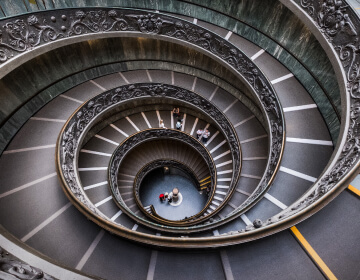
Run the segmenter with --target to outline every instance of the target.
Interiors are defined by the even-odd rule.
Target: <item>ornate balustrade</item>
[[[97,121],[104,115],[115,109],[121,104],[135,100],[156,99],[163,100],[167,98],[194,106],[205,115],[209,116],[219,128],[225,137],[231,150],[233,164],[232,171],[232,177],[229,190],[226,198],[212,214],[197,220],[198,223],[209,218],[220,210],[227,202],[233,192],[240,174],[241,166],[241,151],[237,135],[233,127],[222,112],[210,102],[196,93],[174,86],[159,84],[133,84],[119,87],[101,94],[84,103],[73,115],[64,126],[58,141],[57,150],[58,150],[57,161],[58,169],[64,185],[64,190],[77,207],[79,208],[91,218],[103,221],[106,219],[91,203],[82,189],[76,167],[78,151],[86,134]],[[153,137],[158,138],[162,136],[171,137],[170,133],[176,134],[176,139],[187,139],[190,144],[203,146],[196,139],[178,131],[174,130],[153,130]],[[145,137],[142,133],[136,134],[131,139],[135,139],[134,145],[138,138],[149,139],[152,130],[147,130],[149,135]],[[142,221],[140,217],[132,216],[151,227],[158,226],[145,220]],[[118,161],[126,154],[123,149],[119,155],[115,153]],[[162,226],[163,230],[175,230],[182,231],[181,227],[177,229],[173,227],[169,229]],[[126,140],[126,148],[130,147],[128,142]],[[188,225],[195,224],[195,221],[189,222]],[[202,227],[198,227],[194,230],[199,231]],[[211,176],[215,179],[214,186],[216,181],[216,176]],[[208,153],[206,149],[202,153]],[[110,183],[114,179],[110,177]],[[122,205],[121,200],[118,204]],[[108,168],[111,171],[113,167]],[[201,151],[200,147],[197,148]]]
[[[359,81],[357,68],[359,58],[357,45],[360,20],[343,1],[321,3],[317,1],[305,0],[294,1],[311,17],[314,23],[326,39],[333,52],[338,58],[341,63],[343,77],[346,85],[343,89],[343,93],[349,93],[341,98],[345,101],[343,107],[349,109],[344,111],[342,121],[342,138],[338,145],[332,161],[319,179],[310,190],[291,206],[263,223],[257,221],[254,226],[249,226],[246,232],[240,232],[217,238],[212,244],[222,245],[241,242],[278,231],[305,218],[320,209],[340,192],[354,175],[359,166],[359,150],[357,142],[359,127],[358,112],[359,104],[358,95]],[[270,162],[277,162],[271,158],[281,157],[282,145],[284,137],[283,124],[269,118],[271,130],[271,142],[277,149],[272,148]],[[265,94],[259,95],[259,99],[267,112],[273,117],[279,117],[281,112],[273,102],[272,97],[267,95],[269,91],[265,90]],[[243,75],[255,88],[259,80],[250,78],[244,71]],[[225,58],[224,51],[221,55],[220,48],[210,48],[210,50]],[[268,172],[269,182],[273,180],[272,172]],[[186,31],[178,33],[178,38],[186,35]],[[234,60],[230,60],[234,69],[238,64],[234,64]],[[197,38],[197,42],[207,42],[202,39]],[[189,242],[189,247],[194,246],[195,243]],[[243,71],[244,67],[239,67],[239,72]],[[182,246],[186,247],[185,243],[181,241]],[[202,243],[197,239],[193,241]],[[160,29],[155,34],[160,34]]]
[[[140,198],[139,191],[145,177],[151,172],[157,169],[165,167],[178,169],[187,175],[199,190],[199,178],[191,168],[184,163],[177,160],[171,159],[159,159],[154,161],[150,162],[140,169],[140,170],[135,177],[134,185],[133,189],[135,200],[140,210],[146,215],[152,218],[146,210],[143,205]],[[155,208],[152,206],[151,208],[153,213],[157,216]],[[211,178],[210,185],[213,191],[213,179]],[[210,173],[205,176],[207,177],[211,177]],[[192,220],[192,217],[188,218]],[[181,220],[184,221],[185,219]]]
[[[203,209],[199,213],[181,221],[175,221],[169,220],[150,214],[144,210],[139,198],[139,189],[143,178],[153,169],[168,164],[182,168],[186,168],[188,174],[193,174],[192,170],[184,164],[174,160],[157,160],[150,163],[141,168],[136,177],[133,188],[134,196],[139,209],[143,211],[145,215],[149,216],[155,221],[162,225],[175,226],[190,226],[199,222],[198,217],[202,216],[205,211],[209,208],[215,192],[217,176],[216,173],[216,168],[211,156],[206,148],[196,139],[186,133],[177,130],[169,129],[149,129],[136,133],[128,138],[114,151],[109,164],[109,183],[111,192],[119,207],[132,218],[139,222],[153,228],[153,223],[148,223],[148,221],[134,214],[127,206],[122,197],[118,187],[118,172],[124,159],[125,159],[127,154],[137,147],[145,142],[157,140],[168,139],[179,141],[190,146],[199,153],[208,167],[211,180],[211,191],[207,202]],[[220,207],[216,212],[217,212],[222,208]],[[202,218],[209,218],[210,216]],[[195,173],[194,176],[196,180]]]
[[[88,39],[115,36],[130,36],[149,37],[164,40],[170,40],[191,46],[212,57],[228,67],[241,78],[253,93],[266,117],[269,133],[270,151],[266,171],[257,188],[254,192],[237,211],[236,216],[244,212],[261,199],[262,195],[268,190],[278,169],[282,155],[285,136],[282,110],[276,95],[270,83],[262,73],[250,59],[228,41],[205,29],[183,20],[160,14],[136,10],[87,8],[80,10],[63,10],[44,12],[5,19],[1,32],[0,55],[1,67],[6,70],[2,74],[16,67],[17,63],[25,61],[34,55],[26,56],[31,53],[37,55],[48,50],[60,42],[64,45]],[[78,208],[89,217],[94,214],[101,219],[106,219],[88,200],[78,183],[78,175],[76,170],[77,148],[81,145],[83,137],[90,128],[96,118],[112,108],[119,102],[124,102],[129,98],[140,98],[140,88],[125,86],[109,92],[96,99],[88,101],[84,105],[65,126],[59,139],[57,159],[58,169],[62,180],[66,186],[65,191]],[[219,110],[210,110],[206,107],[211,103],[199,97],[187,102],[197,106],[204,106],[200,109],[208,113],[215,121],[223,131],[227,138],[233,158],[233,175],[231,184],[232,189],[239,176],[241,156],[237,141],[236,133],[231,134],[222,125],[221,114]],[[146,97],[167,97],[169,87],[161,89],[157,86],[150,86]],[[196,230],[204,230],[211,226],[216,226],[216,222],[206,226],[200,225]],[[180,99],[184,97],[184,91],[178,91]],[[104,226],[115,233],[113,226]],[[127,231],[124,236],[130,237]]]
[[[71,9],[40,12],[29,15],[24,15],[14,18],[4,19],[1,31],[0,56],[1,67],[7,71],[2,71],[3,75],[21,63],[52,48],[53,46],[70,44],[76,42],[89,39],[116,36],[128,36],[149,37],[164,40],[169,40],[190,46],[214,58],[234,71],[249,88],[266,116],[269,133],[270,151],[266,172],[254,193],[244,203],[237,211],[237,215],[241,214],[255,204],[269,188],[279,167],[280,160],[282,155],[285,136],[284,129],[284,122],[281,107],[271,84],[253,62],[243,53],[233,45],[223,38],[205,29],[186,21],[158,13],[146,12],[140,10],[95,8],[85,8],[83,9]],[[231,151],[235,158],[239,155],[229,141]],[[82,193],[74,190],[77,196],[86,203]],[[70,168],[68,176],[72,176],[73,169]],[[241,169],[234,168],[236,173]]]
[[[223,38],[210,31],[188,22],[171,16],[137,10],[119,9],[97,9],[85,8],[81,10],[76,9],[58,10],[36,13],[32,15],[24,15],[16,18],[4,19],[1,31],[0,56],[1,68],[10,63],[18,57],[61,40],[64,45],[67,41],[75,42],[69,39],[75,38],[81,40],[92,39],[91,35],[116,36],[132,36],[173,39],[177,42],[186,43],[214,57],[237,73],[253,93],[258,102],[262,105],[261,109],[266,113],[271,144],[274,137],[277,144],[271,145],[270,160],[269,165],[276,166],[269,169],[277,169],[283,151],[284,131],[284,124],[281,106],[271,84],[257,66],[240,50]],[[273,171],[265,176],[258,188],[260,193],[270,185],[275,175]],[[248,201],[254,201],[250,197]]]
[[[311,215],[323,207],[339,194],[358,173],[360,165],[360,148],[359,144],[360,132],[360,93],[360,59],[358,43],[360,38],[360,19],[350,7],[345,0],[333,1],[299,0],[295,0],[284,4],[297,11],[302,10],[311,20],[312,24],[316,27],[318,34],[316,34],[320,40],[328,46],[326,50],[329,54],[339,60],[333,62],[338,71],[339,82],[342,93],[342,107],[341,134],[333,157],[325,170],[312,187],[298,200],[283,211],[262,223],[261,227],[266,228],[273,228],[282,224],[282,228],[301,220]],[[256,230],[255,225],[247,229],[250,230]]]

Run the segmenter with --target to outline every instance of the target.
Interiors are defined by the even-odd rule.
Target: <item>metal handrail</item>
[[[134,219],[140,223],[144,224],[148,224],[148,222],[134,214],[127,206],[125,202],[124,202],[118,189],[117,176],[120,167],[127,154],[141,144],[145,142],[162,139],[174,139],[182,142],[195,148],[207,164],[210,172],[213,185],[213,188],[206,204],[201,211],[190,218],[179,221],[168,220],[161,217],[154,216],[153,219],[163,225],[177,227],[186,226],[190,226],[199,222],[198,216],[199,218],[208,209],[215,193],[217,175],[216,177],[216,169],[215,164],[209,152],[202,143],[185,132],[173,129],[151,128],[136,133],[130,136],[119,145],[112,155],[109,163],[108,174],[110,191],[119,207]],[[138,196],[137,188],[134,182],[134,186],[133,190],[136,202]],[[137,202],[141,210],[142,208],[141,203]],[[152,222],[149,226],[153,226]]]
[[[139,233],[134,233],[130,236],[130,231],[126,230],[122,230],[114,225],[106,224],[101,225],[110,231],[119,233],[120,232],[125,236],[134,240],[160,246],[181,247],[186,247],[215,246],[223,246],[229,244],[239,243],[273,233],[291,225],[318,210],[339,192],[356,172],[359,166],[359,152],[358,141],[360,134],[359,128],[358,113],[360,106],[356,90],[358,87],[359,78],[354,71],[359,63],[359,54],[354,43],[359,41],[360,27],[360,21],[346,5],[346,1],[339,1],[344,4],[338,15],[343,16],[344,24],[338,24],[332,35],[327,33],[329,28],[318,21],[323,19],[331,9],[325,10],[320,7],[319,2],[310,0],[304,1],[297,0],[301,8],[305,10],[314,23],[323,33],[328,42],[329,48],[336,53],[338,58],[343,64],[338,68],[346,74],[343,81],[348,88],[348,92],[345,88],[344,92],[349,94],[346,98],[347,100],[343,107],[349,110],[343,123],[342,141],[338,146],[336,155],[324,173],[315,184],[304,196],[285,211],[271,219],[265,224],[258,228],[249,228],[247,232],[242,232],[232,235],[208,238],[178,239],[163,237],[149,237]],[[71,194],[69,188],[64,191],[73,199],[77,197],[81,199],[85,197],[80,193]],[[63,182],[76,176],[73,169],[69,169],[68,179],[61,175]],[[89,213],[84,207],[75,202],[76,206],[88,215]],[[57,161],[60,162],[60,158],[64,154],[57,153]],[[347,31],[342,28],[349,28]]]
[[[252,205],[258,201],[269,187],[278,169],[283,152],[284,136],[284,122],[282,110],[276,95],[271,84],[250,59],[243,54],[234,46],[222,38],[205,29],[199,27],[184,21],[167,16],[154,13],[149,13],[145,15],[142,11],[136,11],[122,10],[126,16],[117,17],[119,9],[113,9],[103,13],[106,18],[113,21],[114,25],[122,26],[124,31],[139,32],[144,36],[162,36],[189,43],[216,57],[237,73],[253,90],[255,95],[258,99],[262,106],[262,110],[266,113],[266,118],[270,127],[270,157],[267,166],[267,170],[255,192],[247,201],[247,206]],[[69,36],[81,35],[84,30],[89,27],[85,24],[92,19],[89,12],[78,11],[78,13],[73,13],[72,18],[74,21],[70,29],[76,25],[80,25],[76,33],[69,33]],[[70,189],[77,188],[75,183],[77,174],[73,164],[65,159],[66,165],[63,170],[66,174],[60,176],[66,184],[70,184]],[[75,123],[68,124],[65,134],[65,140],[63,154],[59,154],[58,158],[69,156],[69,159],[73,158],[71,149],[65,150],[73,145],[74,140],[71,135],[73,131]],[[150,30],[138,23],[142,20],[133,21],[134,18],[144,18],[151,21],[155,19],[157,23],[162,22],[155,30]],[[88,208],[87,213],[93,215],[89,212],[97,213],[98,211],[88,203],[86,196],[83,192],[75,190],[77,198],[84,201],[84,205]],[[231,141],[228,141],[233,155],[236,159],[234,164],[241,160],[240,155],[236,155],[236,147],[232,146]],[[235,178],[238,178],[240,170],[234,167]],[[210,116],[216,121],[218,116],[210,112]],[[196,32],[199,37],[190,36],[190,32]],[[84,132],[80,126],[80,135],[85,134],[87,127]],[[121,25],[125,19],[128,25]],[[119,92],[115,92],[116,98],[119,98]],[[154,97],[158,96],[156,91],[153,91]],[[99,107],[101,112],[103,108],[103,103]],[[99,12],[104,10],[99,9],[94,9]],[[88,127],[85,123],[80,125]],[[110,99],[105,101],[110,101],[114,101]]]
[[[153,216],[148,212],[144,209],[144,207],[141,202],[139,195],[139,189],[143,179],[144,179],[147,174],[157,168],[164,166],[168,166],[181,169],[192,177],[197,181],[197,177],[193,170],[186,164],[180,161],[172,159],[159,159],[148,163],[140,169],[135,177],[134,183],[133,192],[135,199],[135,201],[141,211],[147,216],[164,224],[164,223],[170,225],[169,221],[172,220],[165,219],[158,215]],[[192,220],[203,214],[198,213],[190,217],[179,220],[183,223],[188,220]],[[211,193],[215,192],[215,187],[213,186]],[[209,206],[210,196],[206,204]],[[209,208],[205,204],[204,208],[205,210]],[[155,214],[156,212],[154,208]],[[216,176],[216,171],[215,174]]]

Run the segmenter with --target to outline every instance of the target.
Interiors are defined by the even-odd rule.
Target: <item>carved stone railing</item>
[[[166,16],[138,11],[130,11],[134,17],[128,16],[122,10],[108,10],[84,9],[80,11],[57,11],[5,20],[1,30],[0,57],[4,65],[23,53],[54,41],[62,40],[79,35],[85,35],[85,30],[90,34],[128,31],[145,35],[169,37],[185,41],[204,49],[232,67],[251,85],[268,115],[270,125],[272,122],[271,139],[278,137],[282,140],[275,145],[277,149],[271,150],[272,163],[281,157],[284,136],[283,132],[284,124],[280,116],[281,110],[270,84],[252,62],[229,43],[207,31],[189,23]],[[306,12],[328,41],[328,45],[335,53],[342,65],[342,70],[345,74],[344,79],[346,96],[343,105],[344,111],[348,110],[342,119],[342,128],[344,132],[340,140],[333,160],[320,178],[305,195],[286,210],[263,223],[257,221],[253,227],[248,227],[246,232],[236,232],[232,235],[207,238],[179,238],[153,237],[149,239],[136,232],[130,237],[128,231],[124,230],[127,237],[137,241],[161,246],[178,247],[222,246],[229,244],[240,243],[273,233],[296,223],[320,208],[340,191],[355,172],[359,165],[360,108],[359,91],[360,86],[359,69],[360,62],[358,45],[360,29],[360,20],[343,0],[333,1],[296,0],[300,8]],[[77,112],[76,119],[68,123],[61,139],[63,146],[58,145],[58,163],[65,173],[60,173],[64,182],[70,182],[68,195],[77,197],[87,203],[86,198],[73,182],[78,180],[73,159],[77,158],[76,149],[82,136],[86,131],[86,124],[91,123],[91,116],[103,111],[101,105],[98,112],[95,104],[87,104],[87,111]],[[106,228],[113,232],[119,229],[107,224]],[[173,33],[165,31],[172,28],[180,30]],[[111,96],[104,99],[104,103],[111,100]],[[85,113],[89,118],[79,121],[83,117]],[[123,17],[118,17],[119,11],[123,13]],[[275,174],[270,175],[269,183]],[[131,29],[127,24],[131,21]]]
[[[172,39],[195,46],[200,50],[215,57],[239,74],[239,78],[243,79],[252,91],[262,106],[262,110],[267,113],[268,127],[279,128],[275,133],[274,138],[278,134],[283,135],[284,123],[280,104],[271,84],[257,66],[240,50],[223,38],[212,32],[183,20],[166,15],[138,10],[85,8],[80,10],[76,9],[58,10],[36,13],[3,20],[0,29],[1,38],[0,45],[0,63],[7,64],[21,55],[61,40],[63,45],[66,44],[66,40],[77,37],[81,40],[86,40],[93,35],[133,36],[146,37]],[[271,166],[281,158],[284,137],[282,137],[280,147],[276,145],[271,147]],[[263,179],[271,182],[272,176]]]
[[[151,162],[142,167],[135,177],[133,190],[135,195],[140,202],[141,202],[139,195],[140,188],[143,180],[150,172],[156,169],[163,167],[168,167],[178,169],[180,170],[189,176],[195,185],[198,190],[199,188],[199,178],[197,173],[184,163],[177,160],[171,159],[159,159]],[[211,176],[209,172],[205,177],[207,177]]]
[[[0,247],[0,275],[1,279],[16,279],[25,280],[29,279],[52,280],[56,279],[45,273],[41,270],[30,265],[25,263],[7,252],[7,251]]]
[[[223,207],[233,192],[240,174],[241,164],[241,154],[239,142],[235,130],[226,117],[218,108],[201,96],[193,92],[174,86],[159,84],[135,84],[133,85],[126,85],[103,93],[91,99],[83,104],[66,123],[59,137],[57,148],[57,167],[63,183],[65,192],[82,212],[85,212],[89,218],[96,219],[106,220],[106,217],[96,209],[87,197],[81,185],[76,166],[79,149],[86,134],[94,124],[98,122],[101,117],[117,109],[120,104],[125,104],[134,100],[159,98],[159,101],[167,98],[173,100],[177,100],[183,104],[188,104],[212,119],[224,136],[230,148],[233,162],[232,173],[232,177],[227,196],[217,209],[217,210],[197,221],[208,219]],[[197,231],[200,230],[201,226],[197,229],[193,229]],[[195,142],[199,143],[194,137]]]
[[[21,27],[26,34],[37,31],[39,40],[34,43],[30,40],[31,47],[26,47],[27,50],[48,44],[52,41],[63,40],[78,36],[84,39],[91,38],[90,34],[103,34],[107,33],[115,35],[124,32],[122,36],[131,35],[156,38],[167,38],[184,43],[190,44],[210,55],[215,57],[234,71],[245,81],[260,103],[268,121],[270,149],[266,172],[255,191],[244,203],[242,209],[238,209],[238,214],[248,209],[259,200],[271,184],[278,169],[283,150],[284,138],[284,122],[281,107],[272,87],[268,80],[249,58],[229,42],[207,30],[182,20],[159,14],[140,11],[115,9],[83,9],[40,13],[36,16],[24,16]],[[68,122],[62,138],[62,149],[58,144],[58,165],[62,179],[67,187],[66,193],[86,207],[86,214],[93,213],[102,218],[102,214],[89,203],[88,199],[77,183],[78,177],[74,163],[77,156],[76,147],[81,143],[81,139],[88,129],[87,124],[92,123],[92,116],[107,110],[104,106],[106,102],[110,107],[114,105],[113,101],[120,100],[122,95],[126,96],[122,101],[132,97],[139,98],[135,95],[142,90],[128,86],[120,89],[116,92],[100,98],[99,103],[87,102],[88,109],[78,111],[73,120]],[[240,154],[232,143],[237,139],[236,133],[231,135],[224,131],[228,141],[235,164],[240,164]],[[211,103],[202,98],[194,100],[203,102],[199,104],[192,102],[193,105],[204,105],[204,111],[209,112],[206,106]],[[164,96],[168,95],[166,91],[157,92],[154,86],[151,97]],[[233,168],[234,172],[232,183],[239,176],[240,168]],[[3,47],[8,48],[6,43],[12,35],[3,36]],[[210,111],[210,116],[219,124],[218,118],[219,114],[212,114],[216,111]],[[17,39],[20,46],[28,39],[27,35]],[[22,51],[12,49],[12,56],[19,55]],[[6,31],[12,33],[11,28],[17,28],[17,23],[12,23],[14,27],[9,27]],[[11,56],[5,56],[4,62],[12,60]],[[40,14],[43,18],[40,21]],[[79,203],[78,208],[82,208]],[[60,21],[63,25],[59,26]]]
[[[139,10],[96,8],[86,8],[82,9],[71,9],[40,12],[29,15],[22,15],[15,18],[4,19],[0,28],[0,67],[7,70],[0,73],[4,74],[20,63],[34,57],[31,53],[37,55],[49,50],[59,44],[64,45],[93,38],[100,38],[112,36],[131,36],[148,37],[177,42],[193,47],[207,55],[214,57],[221,63],[226,65],[242,79],[252,92],[266,115],[269,130],[270,154],[266,172],[256,190],[247,200],[238,211],[244,211],[256,203],[268,189],[274,178],[283,152],[284,136],[284,124],[281,107],[271,84],[257,66],[247,56],[228,41],[212,32],[186,21],[166,15]],[[230,145],[233,155],[236,150]],[[83,196],[79,192],[77,196]]]
[[[173,160],[157,160],[148,164],[141,169],[137,175],[134,183],[133,190],[135,200],[140,209],[148,216],[160,224],[176,227],[177,226],[190,226],[199,222],[198,217],[202,216],[204,212],[208,209],[215,193],[217,176],[216,173],[216,168],[211,156],[207,149],[198,140],[184,132],[178,131],[179,130],[157,128],[144,130],[129,137],[122,143],[117,148],[114,152],[110,160],[108,171],[109,183],[110,189],[114,199],[123,212],[127,214],[139,223],[144,224],[150,227],[153,227],[153,223],[148,223],[148,221],[137,216],[133,211],[129,209],[126,203],[124,202],[118,187],[118,176],[119,170],[128,153],[132,151],[138,146],[150,141],[168,139],[179,141],[193,148],[202,158],[208,167],[211,179],[211,189],[209,197],[203,209],[198,213],[188,218],[177,221],[170,220],[154,215],[150,215],[144,210],[139,198],[139,188],[142,180],[145,175],[152,170],[167,163],[174,165],[186,167],[186,165]],[[189,174],[193,174],[193,172],[190,168],[186,168]]]
[[[289,207],[265,221],[256,220],[241,231],[231,233],[228,237],[224,237],[223,241],[229,242],[230,238],[234,242],[240,243],[253,238],[265,236],[289,227],[305,219],[321,209],[340,193],[358,173],[360,166],[360,51],[359,43],[360,39],[360,20],[355,11],[351,9],[345,0],[331,1],[303,0],[295,0],[289,1],[281,0],[284,4],[298,13],[301,9],[311,20],[311,24],[318,29],[317,38],[327,45],[329,55],[334,57],[336,67],[340,68],[338,76],[342,94],[342,104],[343,110],[341,122],[341,132],[337,146],[333,156],[322,174],[310,189]],[[230,216],[227,220],[231,220]]]
[[[285,210],[274,216],[257,226],[249,226],[246,230],[253,230],[260,228],[272,227],[280,224],[287,225],[295,220],[299,221],[319,210],[332,200],[340,191],[348,186],[349,181],[358,173],[360,158],[360,69],[360,50],[359,46],[360,36],[360,19],[356,14],[344,0],[330,1],[304,0],[293,0],[290,6],[295,9],[302,9],[312,19],[312,23],[320,30],[322,38],[332,50],[327,52],[337,57],[343,71],[339,76],[344,79],[345,85],[341,90],[343,91],[342,102],[343,111],[342,122],[342,137],[338,142],[335,154],[325,170],[312,187],[299,199]],[[291,5],[294,3],[299,4],[295,7]]]

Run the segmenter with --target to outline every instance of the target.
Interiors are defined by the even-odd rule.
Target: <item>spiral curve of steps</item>
[[[141,83],[161,83],[173,85],[198,93],[210,101],[226,115],[234,127],[240,142],[243,159],[241,173],[234,193],[226,205],[214,218],[220,220],[233,212],[255,190],[265,170],[269,152],[268,133],[257,116],[233,95],[214,83],[193,75],[165,69],[144,69],[140,69],[95,76],[60,94],[34,114],[17,133],[0,157],[0,220],[3,227],[22,242],[69,270],[74,269],[77,279],[89,277],[111,279],[164,279],[163,269],[175,264],[173,275],[175,279],[194,276],[198,279],[240,279],[241,274],[250,279],[263,279],[270,269],[270,279],[325,279],[322,271],[314,264],[287,230],[253,242],[208,251],[194,250],[167,251],[130,242],[106,231],[82,215],[69,201],[62,190],[57,176],[55,164],[55,147],[59,134],[65,123],[82,103],[99,94],[120,86]],[[306,192],[321,174],[331,158],[334,148],[328,128],[311,96],[289,70],[266,52],[259,53],[260,48],[233,33],[230,41],[238,44],[245,52],[261,69],[272,83],[283,108],[286,125],[286,144],[280,168],[271,187],[261,200],[248,211],[227,223],[212,229],[189,234],[185,238],[195,238],[225,236],[245,229],[257,219],[264,221],[285,209]],[[170,108],[165,110],[158,107],[128,114],[101,129],[81,147],[78,165],[80,178],[87,195],[94,205],[112,221],[130,230],[153,236],[167,236],[173,238],[183,238],[183,234],[158,231],[138,224],[120,210],[112,199],[108,186],[107,169],[110,157],[118,145],[129,136],[142,130],[158,127],[159,118],[163,118],[166,126],[173,129],[174,125]],[[226,189],[230,171],[229,164],[231,158],[224,136],[208,121],[189,113],[184,117],[183,132],[194,136],[198,128],[207,127],[212,135],[206,146],[217,165],[218,185]],[[351,234],[358,226],[351,227],[349,223],[340,219],[347,213],[356,213],[358,198],[348,191],[343,191],[329,206],[298,226],[301,232],[308,237],[312,234],[312,228],[317,227],[325,219],[334,219],[350,230],[343,235],[351,239]],[[133,160],[119,177],[125,185],[133,183],[132,165],[139,167],[139,161],[145,163],[155,159],[158,153],[168,157],[162,145],[145,153],[135,151]],[[322,246],[337,234],[337,229],[333,226],[333,232],[328,238],[314,236],[313,245],[321,251]],[[326,260],[332,270],[349,280],[350,269],[346,275],[343,267]],[[202,24],[225,38],[228,31],[207,23]],[[224,192],[219,188],[215,193],[212,208],[224,199]],[[188,158],[183,156],[183,161],[196,168],[196,158]],[[266,269],[258,274],[251,270],[255,265]],[[240,269],[236,262],[243,264],[246,268]],[[353,252],[354,259],[358,257],[356,248]],[[347,248],[352,241],[343,242]],[[274,270],[273,265],[277,265],[279,271]],[[277,256],[272,261],[270,256]]]

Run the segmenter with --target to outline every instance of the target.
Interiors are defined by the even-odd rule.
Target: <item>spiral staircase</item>
[[[360,210],[359,147],[358,40],[360,24],[356,1],[275,0],[267,1],[190,1],[120,1],[0,0],[0,118],[0,279],[353,279],[360,279],[358,264],[360,253],[359,238],[360,226],[356,218]],[[151,169],[173,165],[182,168],[195,179],[199,193],[208,191],[206,203],[197,214],[178,220],[161,217],[153,205],[143,205],[139,195],[142,179]],[[180,107],[183,122],[180,130],[175,127],[174,107]],[[208,129],[210,136],[205,144],[196,135],[198,129]],[[160,119],[164,121],[165,129],[159,126]]]

